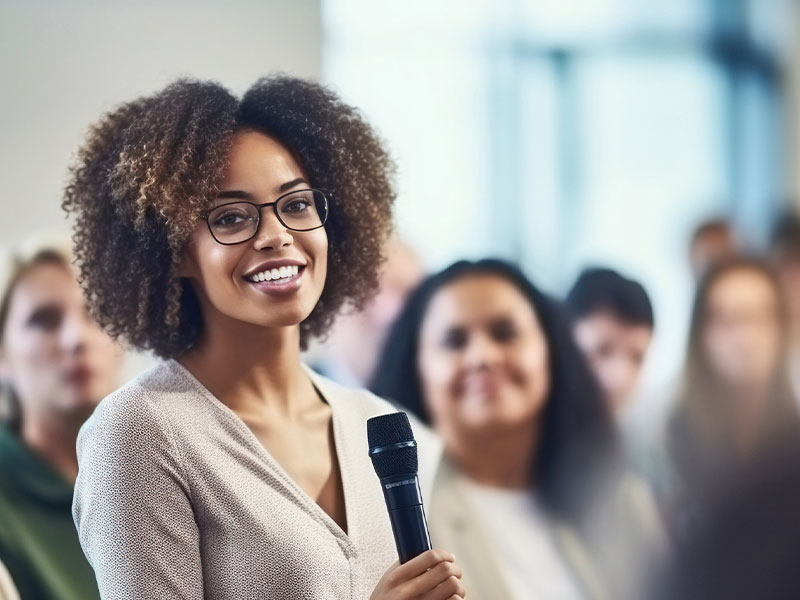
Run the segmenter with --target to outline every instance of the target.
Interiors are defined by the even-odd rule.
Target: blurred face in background
[[[454,437],[462,439],[472,434],[506,431],[511,428],[528,426],[540,417],[546,404],[551,384],[547,341],[533,307],[516,287],[501,276],[477,274],[464,276],[444,286],[432,297],[421,327],[417,367],[424,396],[434,425],[446,442]]]
[[[3,340],[0,358],[3,379],[11,386],[20,401],[23,420],[45,414],[66,418],[85,419],[101,399],[115,389],[122,352],[89,316],[80,287],[68,266],[51,263],[43,263],[32,267],[19,279],[11,292],[6,320],[3,326]]]
[[[690,252],[690,266],[695,280],[699,280],[710,267],[734,256],[739,252],[738,243],[732,229],[728,226],[720,224],[711,227],[697,234],[691,243]]]
[[[379,291],[361,313],[368,325],[381,340],[377,347],[381,346],[386,333],[401,310],[410,292],[419,284],[425,273],[419,257],[411,246],[393,237],[387,245],[386,254],[386,261],[381,271]]]
[[[800,335],[800,255],[793,253],[786,253],[775,260],[775,267],[781,283],[789,311],[796,343]]]
[[[627,323],[609,311],[602,310],[576,321],[573,331],[576,342],[584,355],[601,387],[606,402],[611,410],[616,413],[623,408],[637,385],[647,350],[652,338],[652,329],[648,325]]]
[[[740,268],[725,273],[713,283],[707,295],[705,310],[705,324],[701,332],[702,349],[712,373],[727,387],[742,390],[760,390],[770,384],[780,364],[782,339],[780,308],[780,298],[772,282],[763,274],[752,269]]]
[[[339,317],[334,330],[327,345],[328,349],[327,362],[339,363],[351,380],[349,383],[366,386],[374,372],[376,362],[387,337],[389,329],[403,306],[409,294],[419,283],[424,275],[424,268],[418,256],[411,246],[397,238],[391,238],[386,247],[386,260],[380,273],[379,289],[375,296],[361,310]]]

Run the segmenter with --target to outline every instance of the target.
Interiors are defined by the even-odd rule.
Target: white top
[[[363,600],[368,598],[381,575],[397,557],[389,519],[378,480],[368,456],[366,419],[394,411],[391,405],[365,391],[346,389],[308,370],[315,386],[331,407],[335,443],[344,492],[348,530],[347,534],[294,482],[237,415],[217,399],[178,362],[166,360],[103,400],[78,437],[79,474],[76,482],[73,510],[81,544],[96,573],[102,598],[126,600],[253,599]],[[420,477],[423,494],[429,494],[440,448],[428,429],[414,427],[421,459]]]
[[[501,489],[479,485],[459,475],[459,483],[466,492],[470,503],[483,520],[483,528],[490,539],[499,565],[512,595],[508,600],[581,600],[583,596],[567,564],[552,537],[548,517],[539,504],[533,492]]]
[[[0,562],[0,600],[19,600],[19,596],[10,575],[2,562]]]

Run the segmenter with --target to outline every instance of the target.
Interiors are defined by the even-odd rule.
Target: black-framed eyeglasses
[[[292,231],[303,232],[311,231],[325,226],[328,215],[328,201],[324,193],[317,189],[303,189],[289,192],[278,197],[275,201],[261,204],[240,200],[229,202],[215,207],[204,217],[214,240],[223,245],[233,245],[248,241],[256,235],[260,222],[261,209],[271,206],[279,222],[286,228]]]

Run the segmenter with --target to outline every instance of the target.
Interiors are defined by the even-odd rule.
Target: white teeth
[[[271,280],[284,279],[296,276],[299,272],[299,266],[295,265],[288,265],[257,273],[249,277],[252,282],[269,281]]]

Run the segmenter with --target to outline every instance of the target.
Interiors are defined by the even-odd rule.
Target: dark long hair
[[[612,420],[604,404],[598,387],[573,339],[560,305],[536,288],[516,266],[500,260],[485,259],[475,262],[461,261],[426,279],[412,294],[390,331],[370,387],[377,394],[387,398],[415,415],[426,424],[431,424],[416,364],[420,329],[431,300],[438,291],[456,279],[477,275],[493,275],[508,281],[527,299],[537,315],[546,338],[549,356],[551,386],[543,417],[542,436],[533,468],[539,494],[551,510],[568,514],[578,508],[574,502],[586,486],[601,485],[600,466],[618,459],[618,444]]]
[[[796,411],[787,362],[789,322],[787,307],[778,279],[767,263],[756,258],[738,257],[713,265],[699,282],[692,307],[687,356],[685,363],[682,386],[677,405],[669,424],[669,448],[679,470],[686,476],[702,479],[709,474],[701,469],[722,467],[722,464],[706,464],[707,460],[729,460],[734,458],[731,453],[732,415],[727,389],[714,372],[703,347],[703,334],[708,321],[708,301],[710,293],[720,280],[735,271],[748,271],[760,275],[770,284],[777,300],[780,340],[780,362],[776,367],[769,391],[769,411],[767,427],[777,433],[785,427],[797,427]],[[766,443],[771,435],[764,430],[760,438]]]

